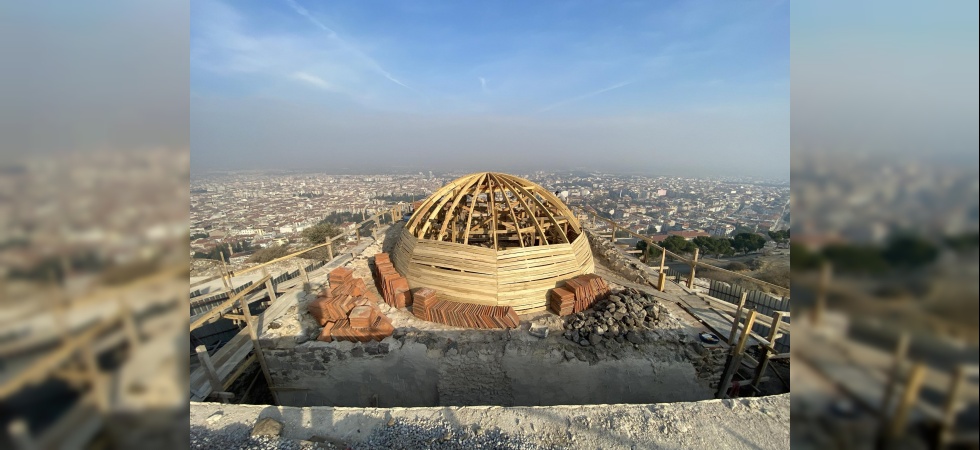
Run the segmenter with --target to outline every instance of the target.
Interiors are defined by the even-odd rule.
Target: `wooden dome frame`
[[[571,210],[553,194],[540,186],[527,180],[507,174],[485,172],[466,175],[445,185],[425,200],[413,214],[406,227],[416,238],[483,246],[499,250],[516,247],[527,247],[557,243],[570,244],[581,232],[581,226]]]
[[[541,311],[547,307],[547,291],[569,278],[594,271],[594,263],[588,241],[576,216],[557,196],[537,184],[515,176],[500,173],[484,172],[463,176],[440,188],[419,205],[403,229],[392,252],[392,263],[408,280],[411,288],[428,287],[438,290],[440,297],[459,302],[499,306],[513,306],[520,314]]]

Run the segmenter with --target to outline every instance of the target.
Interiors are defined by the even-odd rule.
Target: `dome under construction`
[[[443,186],[418,206],[402,231],[392,252],[392,263],[408,280],[411,287],[431,287],[449,300],[486,305],[513,306],[520,314],[544,310],[547,303],[547,291],[573,276],[593,272],[594,266],[589,244],[579,222],[570,209],[551,192],[527,180],[507,174],[486,172],[466,175]]]

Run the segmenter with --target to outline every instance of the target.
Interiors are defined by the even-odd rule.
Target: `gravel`
[[[216,430],[192,425],[190,433],[190,449],[257,449],[280,450],[294,450],[315,448],[312,443],[304,444],[299,441],[279,437],[267,436],[250,437],[251,430],[245,426],[229,427]]]
[[[542,445],[523,435],[506,433],[497,428],[483,429],[476,425],[464,428],[456,427],[441,421],[437,422],[423,419],[406,420],[402,419],[391,419],[386,426],[377,427],[364,442],[347,445],[334,446],[327,442],[319,442],[315,437],[309,441],[302,441],[272,436],[250,436],[250,430],[243,426],[215,430],[197,426],[192,427],[190,438],[190,449],[279,449],[284,450],[334,448],[349,448],[355,450],[382,450],[417,449],[421,448],[442,450],[485,449],[542,450],[563,448],[558,445]]]
[[[454,427],[447,423],[420,419],[416,420],[391,420],[388,426],[380,427],[373,432],[365,442],[354,445],[351,449],[395,449],[416,449],[420,448],[435,449],[507,449],[524,450],[556,448],[560,447],[543,447],[531,441],[527,436],[507,434],[496,428],[484,430],[476,426],[465,428]]]
[[[529,448],[573,448],[634,449],[638,448],[768,450],[790,448],[790,394],[766,397],[657,404],[618,404],[539,407],[486,407],[343,408],[323,407],[297,408],[191,402],[191,448],[201,449],[218,448],[302,449],[309,448],[355,449],[454,448],[512,449]],[[248,434],[262,417],[272,417],[283,422],[283,438],[251,439]]]

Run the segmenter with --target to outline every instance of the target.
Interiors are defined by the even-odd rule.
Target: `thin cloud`
[[[373,58],[341,37],[334,30],[312,15],[306,8],[299,4],[294,0],[286,0],[286,3],[298,14],[305,18],[317,27],[327,32],[329,38],[333,39],[344,48],[357,56],[367,62],[372,69],[390,81],[398,85],[413,91],[417,92],[416,90],[395,77]]]
[[[555,108],[561,106],[583,100],[589,98],[614,90],[627,86],[636,82],[634,81],[624,81],[592,92],[568,99],[557,102],[540,109],[539,112],[544,112]]]
[[[328,82],[322,78],[304,71],[299,71],[292,74],[292,78],[296,80],[302,81],[319,88],[327,90],[333,90],[336,88]]]

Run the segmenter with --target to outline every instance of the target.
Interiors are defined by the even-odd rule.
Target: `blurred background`
[[[93,2],[3,2],[0,8],[0,139],[0,448],[121,448],[126,447],[179,448],[188,445],[187,366],[188,186],[189,170],[188,109],[189,5],[180,2],[110,1]]]
[[[792,373],[792,445],[797,448],[977,448],[978,278],[978,31],[976,2],[829,2],[805,1],[792,3],[792,242],[791,253],[794,325],[804,325],[805,337],[797,336]]]

